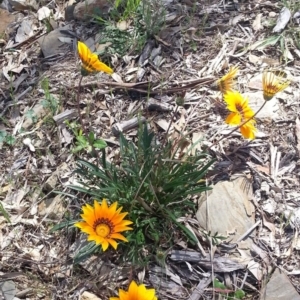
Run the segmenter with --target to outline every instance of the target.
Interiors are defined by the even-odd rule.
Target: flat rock
[[[213,188],[213,189],[208,196],[204,195],[199,198],[199,208],[196,214],[197,219],[200,224],[205,230],[209,231],[213,234],[217,233],[222,235],[229,236],[235,243],[240,236],[244,234],[255,222],[254,215],[254,207],[250,199],[251,191],[245,187],[245,179],[242,177],[232,181],[226,181],[217,183]]]
[[[72,30],[72,26],[70,25],[66,25],[66,26],[58,28],[52,31],[46,35],[41,37],[37,40],[40,46],[43,53],[44,57],[50,57],[50,56],[58,54],[63,53],[71,46],[68,42],[69,40],[70,44],[72,40],[69,35],[62,33],[61,30]]]
[[[275,96],[274,98],[268,101],[267,102],[263,109],[260,111],[256,117],[256,119],[264,119],[266,118],[271,119],[275,119],[279,116],[280,110],[278,101]],[[250,106],[253,110],[255,112],[260,108],[265,101],[263,97],[263,92],[261,91],[259,92],[253,92],[245,93],[244,96],[248,97]]]
[[[281,271],[277,268],[273,274],[272,274],[271,278],[267,284],[265,291],[263,295],[263,299],[268,300],[300,300],[300,296],[297,292],[287,276]]]

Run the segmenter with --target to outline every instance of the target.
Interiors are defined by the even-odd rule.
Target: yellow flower
[[[227,124],[236,126],[240,125],[250,118],[254,116],[253,110],[249,107],[248,100],[243,97],[239,92],[235,91],[231,92],[231,91],[224,94],[224,100],[227,104],[227,109],[232,112],[228,116],[225,121]],[[241,133],[245,138],[250,139],[254,139],[256,131],[255,125],[256,121],[252,119],[242,126],[240,128]]]
[[[279,92],[285,89],[290,83],[290,81],[285,78],[286,74],[284,72],[280,72],[277,76],[274,72],[270,71],[265,71],[263,74],[262,80],[263,88],[263,96],[265,100],[266,101],[270,100]]]
[[[114,202],[110,207],[108,207],[106,199],[103,199],[101,204],[98,203],[98,201],[94,200],[94,207],[88,204],[82,207],[83,213],[81,216],[84,222],[79,222],[74,224],[74,226],[80,228],[80,230],[88,235],[88,241],[94,241],[97,245],[101,244],[104,252],[108,248],[109,244],[116,250],[118,243],[114,240],[117,239],[127,242],[129,241],[119,233],[126,230],[132,230],[132,228],[127,226],[134,223],[128,220],[123,220],[127,213],[121,213],[122,207],[117,210],[118,203]]]
[[[147,290],[144,284],[142,284],[138,286],[134,280],[130,284],[128,291],[125,291],[121,289],[119,289],[119,297],[110,297],[110,300],[157,300],[157,298],[155,295],[155,289],[149,289]]]
[[[224,94],[229,91],[232,91],[232,88],[235,82],[234,79],[237,75],[239,68],[237,67],[230,67],[229,72],[223,76],[223,77],[216,81],[216,84],[219,90]]]
[[[101,71],[110,74],[112,74],[114,71],[109,67],[105,64],[100,61],[97,54],[91,52],[89,48],[83,43],[79,41],[77,47],[79,56],[82,62],[82,66],[81,73],[84,76],[90,74],[90,73],[99,72]]]

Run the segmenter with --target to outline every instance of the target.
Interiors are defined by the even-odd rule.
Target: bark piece
[[[147,122],[145,117],[134,117],[134,118],[114,124],[112,127],[112,133],[116,136],[120,135],[120,133],[125,132],[138,126],[138,124]]]
[[[58,125],[63,123],[66,120],[68,120],[76,116],[77,115],[77,111],[74,109],[69,109],[53,117],[54,120]]]
[[[162,102],[158,100],[153,98],[149,98],[147,102],[147,110],[152,111],[167,112],[172,111],[172,105],[168,104],[169,103]]]

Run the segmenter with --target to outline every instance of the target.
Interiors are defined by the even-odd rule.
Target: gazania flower
[[[223,76],[223,77],[216,81],[216,83],[215,83],[220,91],[224,94],[229,91],[232,91],[232,88],[235,82],[234,79],[237,75],[239,68],[237,67],[230,67],[229,72]]]
[[[84,221],[82,222],[75,223],[74,226],[80,228],[80,230],[88,235],[88,241],[94,241],[97,245],[101,244],[104,252],[108,248],[109,244],[116,250],[118,243],[114,240],[117,239],[127,242],[129,241],[122,235],[119,233],[128,230],[132,230],[132,228],[127,226],[133,223],[128,220],[123,220],[127,213],[121,213],[122,207],[117,210],[118,203],[114,202],[110,207],[108,207],[106,199],[103,199],[100,205],[97,200],[94,201],[94,208],[88,204],[82,207],[83,213],[81,216]]]
[[[112,69],[102,62],[99,59],[97,54],[91,52],[89,48],[83,43],[79,41],[78,42],[77,47],[79,56],[82,62],[82,66],[81,73],[84,77],[85,76],[91,73],[99,72],[101,71],[106,73],[111,74],[114,72]]]
[[[157,298],[155,295],[155,289],[146,289],[145,284],[137,285],[135,281],[131,281],[128,291],[125,291],[121,289],[119,289],[119,297],[110,297],[110,300],[157,300]]]
[[[271,100],[277,93],[285,89],[290,83],[290,81],[285,78],[285,74],[286,73],[282,72],[277,75],[274,72],[270,71],[265,71],[263,74],[262,80],[263,88],[263,94],[265,101]]]
[[[227,124],[236,126],[240,125],[254,116],[253,110],[249,107],[248,100],[243,97],[239,92],[236,91],[232,92],[228,92],[224,95],[224,99],[227,104],[227,109],[232,112],[228,116],[225,121]],[[252,119],[240,127],[241,134],[248,139],[254,139],[256,130],[255,125],[255,120]]]

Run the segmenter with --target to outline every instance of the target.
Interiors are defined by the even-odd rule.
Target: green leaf
[[[93,132],[90,132],[89,135],[89,141],[92,145],[93,144],[95,140],[95,136]]]
[[[13,145],[14,144],[16,139],[11,135],[7,135],[5,139],[5,142],[9,145]]]
[[[93,144],[93,146],[97,149],[103,149],[107,147],[107,144],[104,140],[100,139],[96,139]]]
[[[213,287],[222,289],[226,289],[226,286],[221,282],[217,279],[214,279],[213,283]]]
[[[170,211],[166,209],[165,211],[169,216],[174,223],[181,229],[183,230],[186,235],[187,235],[191,242],[196,243],[198,243],[197,239],[195,237],[188,228],[187,228],[183,225],[181,223],[177,222],[176,218]]]
[[[77,146],[73,149],[72,150],[73,153],[75,153],[79,152],[84,149],[87,148],[83,145],[79,145]]]
[[[1,202],[0,203],[0,212],[9,223],[11,223],[10,219],[8,214],[4,208]]]
[[[1,129],[0,134],[0,143],[3,143],[5,140],[6,135],[7,137],[7,132],[6,131],[2,131]]]
[[[280,35],[276,35],[267,38],[262,41],[258,41],[247,48],[250,50],[263,50],[267,47],[269,46],[273,46],[283,37]]]
[[[145,238],[143,233],[142,230],[139,230],[136,234],[136,241],[137,245],[143,245],[145,242]]]
[[[244,298],[246,294],[245,293],[243,290],[236,290],[234,294],[234,297],[237,299],[243,299],[243,296]]]
[[[77,222],[79,221],[77,220],[70,220],[68,221],[62,222],[53,226],[53,227],[50,231],[50,233],[54,232],[58,230],[64,229],[72,226]]]
[[[88,142],[85,136],[81,135],[78,135],[76,138],[76,139],[78,142],[79,143],[82,145],[86,145],[84,146],[88,145]]]
[[[93,242],[88,242],[88,244],[80,249],[76,255],[75,255],[74,259],[74,263],[77,264],[85,260],[86,259],[98,249],[99,249],[99,245],[97,245]]]

